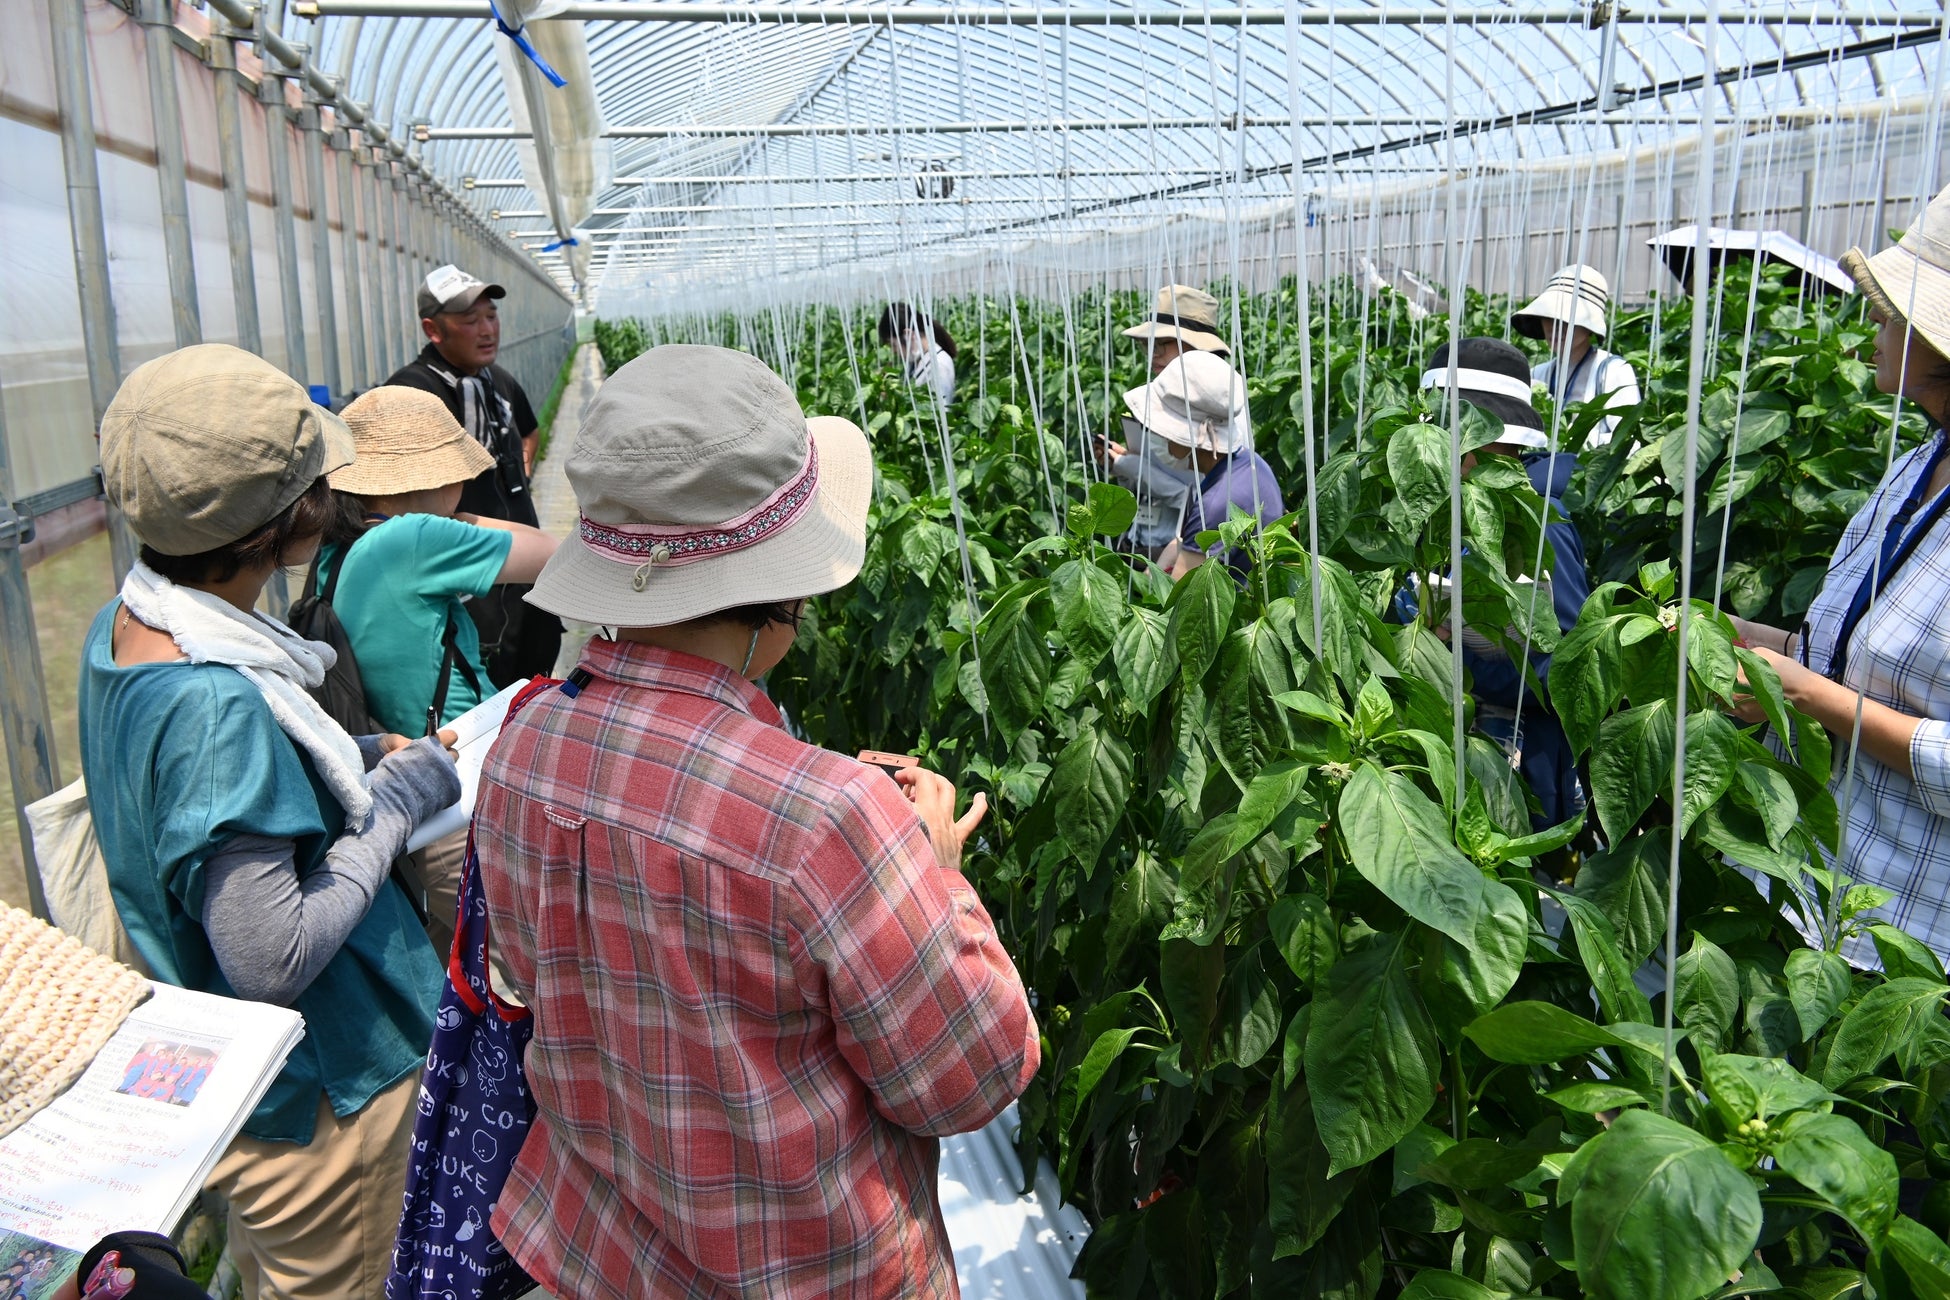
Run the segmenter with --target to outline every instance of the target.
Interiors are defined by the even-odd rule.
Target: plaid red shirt
[[[502,1242],[543,1288],[560,1297],[953,1297],[959,1293],[936,1196],[938,1136],[981,1128],[1022,1091],[1039,1066],[1038,1032],[1016,971],[964,876],[939,868],[914,809],[882,771],[791,738],[774,707],[752,684],[705,660],[639,645],[595,640],[582,661],[595,678],[576,698],[556,691],[534,701],[502,735],[487,765],[474,828],[500,957],[536,1016],[525,1065],[539,1113],[492,1219]]]

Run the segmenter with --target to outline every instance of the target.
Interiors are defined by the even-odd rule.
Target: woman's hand
[[[1799,634],[1771,626],[1728,615],[1739,636],[1750,648],[1779,656],[1793,656],[1799,651]]]
[[[397,733],[387,733],[380,736],[379,743],[381,756],[389,755],[412,743],[411,738]],[[451,728],[443,728],[436,733],[440,743],[449,753],[457,758],[457,732]]]
[[[939,774],[922,767],[901,769],[894,778],[921,817],[941,868],[958,871],[965,842],[982,821],[987,807],[986,794],[976,793],[967,813],[957,819],[954,813],[957,795],[954,785]]]

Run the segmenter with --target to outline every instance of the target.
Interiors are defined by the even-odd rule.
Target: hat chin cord
[[[764,629],[761,627],[753,629],[745,658],[740,670],[740,676],[748,675],[751,663],[754,657],[760,636]]]

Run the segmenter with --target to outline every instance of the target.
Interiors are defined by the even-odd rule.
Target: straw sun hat
[[[835,417],[806,418],[786,382],[751,355],[719,347],[667,344],[645,352],[610,375],[588,408],[564,468],[581,512],[576,530],[554,554],[526,598],[540,608],[580,622],[622,627],[667,626],[740,606],[792,600],[833,591],[851,581],[861,568],[874,467],[866,438],[854,423]]]
[[[352,431],[356,452],[355,462],[330,474],[331,488],[356,496],[394,496],[467,482],[495,465],[494,456],[467,434],[439,397],[425,391],[399,386],[383,386],[369,390],[344,408],[343,418]]]
[[[1246,385],[1226,361],[1209,352],[1182,352],[1149,383],[1124,393],[1125,406],[1140,425],[1174,444],[1228,455],[1244,444],[1248,425]]]
[[[1950,359],[1950,188],[1943,190],[1930,203],[1898,243],[1869,257],[1856,247],[1839,259],[1869,301],[1893,321],[1907,320],[1937,353]]]
[[[1189,348],[1229,356],[1229,348],[1219,333],[1218,300],[1210,294],[1190,286],[1168,285],[1158,291],[1153,314],[1150,319],[1123,331],[1124,336],[1143,339],[1172,338]]]
[[[1533,338],[1544,338],[1549,321],[1583,327],[1599,338],[1606,336],[1609,299],[1608,283],[1598,271],[1588,266],[1570,265],[1557,272],[1546,285],[1544,291],[1512,317],[1512,323],[1519,332]]]

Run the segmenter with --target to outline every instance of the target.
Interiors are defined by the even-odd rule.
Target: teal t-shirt
[[[121,602],[113,601],[97,616],[84,643],[79,684],[80,751],[93,819],[118,913],[134,945],[158,981],[233,997],[201,923],[206,861],[233,835],[245,833],[295,841],[295,865],[300,876],[316,868],[343,829],[344,813],[303,754],[279,728],[255,686],[229,666],[181,662],[117,667],[112,658],[111,633]],[[389,1085],[420,1068],[428,1049],[443,979],[442,965],[401,888],[388,880],[340,950],[293,1004],[305,1019],[305,1035],[243,1129],[251,1137],[308,1144],[322,1088],[338,1116],[351,1115]]]
[[[460,598],[485,595],[492,589],[514,541],[511,533],[436,515],[416,513],[389,517],[358,538],[349,549],[335,546],[320,558],[320,589],[337,563],[345,566],[332,603],[356,656],[370,711],[383,728],[409,737],[424,734],[444,652],[443,635],[450,612],[455,621],[457,652],[467,660],[486,693],[492,693],[482,658],[478,632]],[[444,725],[486,698],[472,689],[456,664],[440,719]]]

